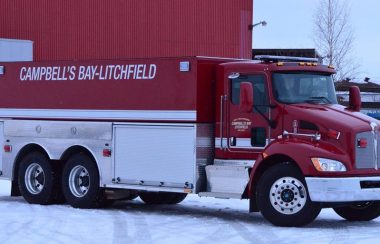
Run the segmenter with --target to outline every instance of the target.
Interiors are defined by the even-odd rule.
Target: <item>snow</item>
[[[89,210],[75,209],[67,205],[51,205],[47,206],[33,205],[26,203],[22,197],[9,197],[10,191],[10,185],[8,181],[0,181],[0,243],[143,243],[256,243],[308,243],[373,243],[380,239],[380,218],[369,222],[349,222],[342,219],[330,209],[325,209],[313,223],[303,228],[288,228],[274,227],[269,223],[258,213],[248,213],[248,200],[225,200],[210,198],[200,198],[195,195],[188,196],[185,201],[177,205],[150,206],[142,203],[139,199],[117,203],[110,208],[99,210]]]

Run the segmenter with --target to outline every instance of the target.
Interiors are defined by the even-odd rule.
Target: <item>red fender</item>
[[[348,155],[344,151],[344,150],[332,144],[321,141],[313,141],[309,138],[288,138],[284,139],[282,138],[272,142],[257,159],[251,172],[248,191],[248,195],[250,198],[253,193],[254,186],[257,181],[257,179],[266,167],[270,164],[280,163],[279,159],[286,158],[294,162],[305,176],[336,176],[337,174],[342,175],[342,172],[336,173],[332,172],[324,173],[316,170],[311,161],[311,157],[316,157],[332,159],[340,161],[344,163],[348,172],[352,169],[351,163],[352,161]]]

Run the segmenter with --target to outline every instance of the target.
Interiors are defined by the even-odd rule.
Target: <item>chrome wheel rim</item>
[[[35,195],[41,193],[44,188],[45,182],[45,175],[43,170],[41,166],[37,163],[31,163],[27,168],[25,174],[25,184],[27,189],[30,193]]]
[[[305,186],[298,179],[291,177],[283,177],[276,181],[271,187],[269,195],[271,204],[273,208],[277,211],[282,214],[291,215],[296,213],[302,210],[306,203],[307,198],[307,194]]]
[[[79,198],[83,197],[87,194],[90,187],[90,178],[88,170],[84,167],[80,165],[78,165],[73,168],[70,173],[69,178],[69,187],[71,192],[74,196]]]

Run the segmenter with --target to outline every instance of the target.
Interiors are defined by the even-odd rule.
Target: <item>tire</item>
[[[122,199],[120,200],[128,201],[135,200],[139,195],[136,193],[131,193],[129,196]]]
[[[147,204],[177,204],[181,202],[186,198],[187,194],[185,193],[181,193],[163,192],[141,192],[139,195],[142,200]]]
[[[262,176],[259,181],[257,186],[256,197],[258,207],[264,217],[274,225],[278,226],[293,227],[303,226],[312,222],[317,217],[321,210],[319,204],[311,202],[307,192],[306,185],[304,178],[298,168],[288,163],[282,163],[269,168]]]
[[[59,197],[60,193],[58,185],[59,181],[58,177],[53,170],[50,161],[47,156],[42,153],[38,152],[33,152],[28,154],[23,158],[21,160],[18,173],[18,177],[19,189],[21,194],[27,202],[34,204],[40,204],[44,205],[53,203]]]
[[[106,202],[104,191],[99,185],[99,174],[96,163],[91,158],[84,154],[77,154],[70,157],[66,163],[63,170],[62,183],[62,190],[66,200],[72,207],[77,208],[96,208],[105,206]]]
[[[177,204],[183,201],[187,196],[187,194],[183,193],[178,193],[174,196],[173,196],[172,200],[168,203],[171,204]]]
[[[334,208],[334,211],[340,216],[345,219],[349,221],[369,221],[374,219],[380,216],[380,202],[376,201],[377,202],[368,202],[357,204],[350,206]]]

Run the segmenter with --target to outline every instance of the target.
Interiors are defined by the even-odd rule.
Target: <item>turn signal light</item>
[[[103,157],[111,157],[111,149],[103,149]]]
[[[11,152],[12,150],[12,146],[10,145],[4,145],[4,152]]]
[[[337,131],[330,129],[329,129],[327,133],[327,135],[329,138],[336,139],[338,140],[340,137],[340,135],[341,133]]]
[[[358,139],[357,144],[358,147],[361,148],[365,148],[368,146],[368,142],[367,139],[361,138],[363,139]]]

